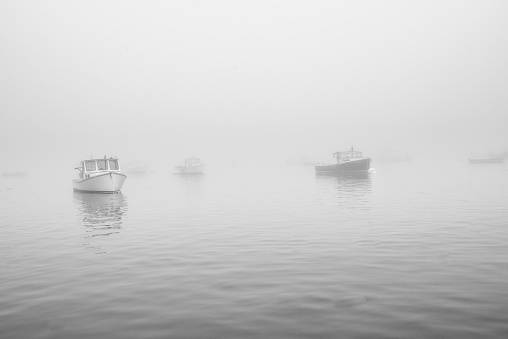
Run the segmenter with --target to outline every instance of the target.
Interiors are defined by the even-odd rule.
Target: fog
[[[218,165],[283,163],[293,159],[331,160],[331,153],[353,146],[376,160],[376,155],[388,150],[410,154],[414,157],[459,158],[508,150],[508,100],[508,3],[504,1],[77,1],[16,1],[0,2],[0,140],[1,170],[36,170],[36,163],[45,160],[71,168],[79,161],[90,156],[117,156],[122,160],[141,160],[164,167],[176,164],[186,157],[199,156],[207,163]]]

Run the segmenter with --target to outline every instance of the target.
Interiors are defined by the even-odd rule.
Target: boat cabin
[[[185,159],[185,166],[192,166],[200,164],[201,162],[199,158],[187,158],[189,159]]]
[[[350,151],[339,152],[333,153],[334,158],[337,159],[337,162],[345,161],[349,161],[350,159],[357,158],[362,158],[362,152],[358,151],[354,151],[352,148]]]
[[[86,160],[82,161],[80,167],[75,168],[80,171],[79,175],[80,179],[88,178],[97,174],[100,174],[105,172],[120,171],[119,163],[117,158],[112,158],[111,156],[108,160],[106,157],[102,159],[94,159]]]

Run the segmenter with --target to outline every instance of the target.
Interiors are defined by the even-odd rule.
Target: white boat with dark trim
[[[205,164],[201,163],[200,159],[198,158],[190,158],[185,160],[185,165],[181,166],[177,166],[176,165],[174,174],[202,174],[204,170],[205,166]]]
[[[362,152],[355,151],[352,146],[350,150],[343,152],[339,152],[333,153],[333,157],[337,160],[335,164],[321,165],[316,165],[315,169],[317,173],[349,173],[368,172],[370,168],[371,159],[369,158],[363,157]]]
[[[103,159],[97,159],[83,160],[79,167],[75,168],[79,171],[79,179],[73,179],[73,186],[74,190],[81,191],[101,193],[114,193],[120,191],[124,182],[126,179],[126,174],[121,173],[119,163],[117,158],[108,158],[104,157]]]

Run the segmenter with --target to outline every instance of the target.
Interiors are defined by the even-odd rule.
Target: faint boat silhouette
[[[202,174],[204,170],[205,166],[206,165],[202,163],[199,158],[190,158],[185,160],[185,164],[182,166],[177,166],[176,165],[174,174]]]
[[[122,171],[125,173],[145,173],[148,171],[148,167],[144,162],[140,161],[131,161],[126,164],[126,165],[122,167]]]
[[[19,176],[26,176],[27,174],[27,172],[19,171],[17,172],[4,172],[3,171],[2,176],[14,177],[15,175],[16,177]]]
[[[504,163],[505,158],[477,158],[475,159],[468,159],[469,163],[472,164],[499,164]]]

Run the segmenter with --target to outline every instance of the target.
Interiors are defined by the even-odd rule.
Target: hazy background
[[[69,167],[89,156],[117,155],[122,159],[172,165],[189,156],[199,156],[210,164],[285,162],[290,159],[331,160],[331,153],[352,145],[373,157],[387,150],[409,153],[417,157],[461,157],[505,151],[508,147],[508,2],[504,1],[81,1],[4,1],[0,2],[0,142],[1,170],[34,170],[35,161],[51,159],[59,166]]]

